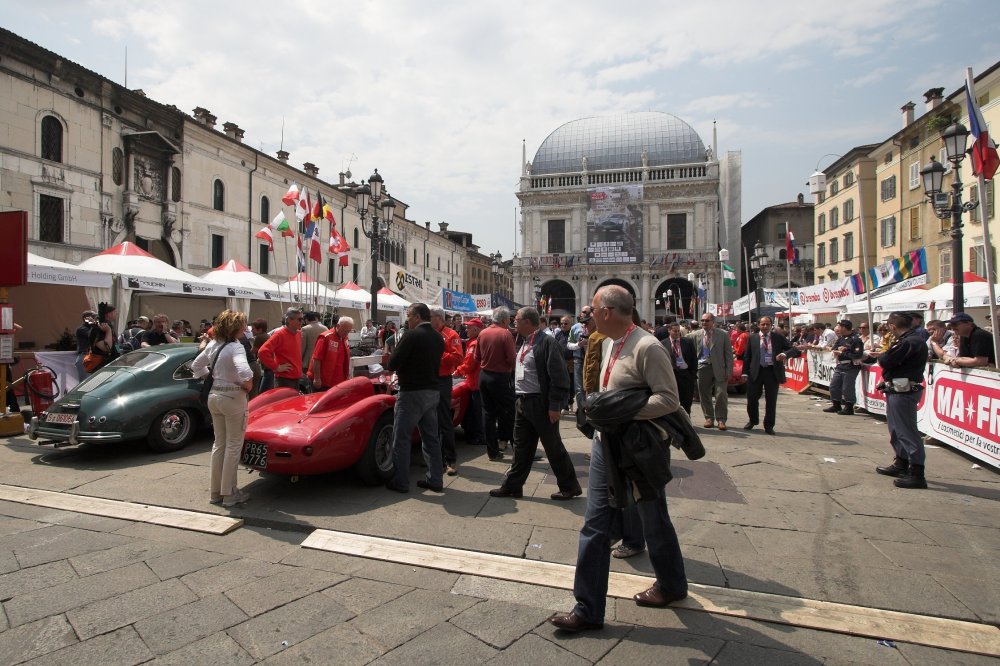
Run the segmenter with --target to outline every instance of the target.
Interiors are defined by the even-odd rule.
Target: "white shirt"
[[[825,329],[821,336],[820,335],[822,346],[832,346],[837,339],[836,333],[831,329]]]
[[[237,342],[226,343],[219,355],[212,368],[212,372],[214,379],[214,386],[240,386],[245,382],[253,378],[253,372],[248,364],[245,351],[243,345]],[[195,377],[207,377],[220,342],[213,339],[199,354],[192,363],[192,370]]]

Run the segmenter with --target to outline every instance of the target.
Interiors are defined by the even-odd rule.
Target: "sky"
[[[349,169],[358,182],[378,168],[391,195],[409,205],[408,219],[470,232],[483,253],[515,253],[518,187],[524,140],[529,161],[549,133],[577,118],[643,111],[667,111],[686,121],[711,145],[713,120],[717,123],[719,153],[742,151],[742,222],[769,206],[794,200],[814,170],[826,166],[854,146],[882,141],[901,127],[901,105],[913,100],[922,114],[924,91],[944,85],[946,96],[963,85],[966,66],[980,73],[1000,59],[1000,3],[959,0],[842,0],[824,3],[778,0],[725,0],[634,2],[519,0],[462,2],[389,0],[259,0],[143,3],[89,0],[0,0],[0,25],[118,83],[189,112],[198,105],[245,130],[245,142],[273,155],[283,143],[292,164],[315,163],[325,181],[336,183],[340,171]]]

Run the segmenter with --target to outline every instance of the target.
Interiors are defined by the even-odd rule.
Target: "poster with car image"
[[[642,263],[642,207],[643,185],[625,185],[616,187],[602,187],[588,190],[587,229],[587,262],[593,264]]]

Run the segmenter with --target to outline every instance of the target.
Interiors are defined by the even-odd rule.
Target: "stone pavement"
[[[488,462],[483,449],[459,446],[463,464],[442,495],[414,492],[406,496],[363,486],[348,473],[299,479],[239,474],[254,499],[233,513],[246,519],[248,525],[222,537],[0,501],[0,664],[35,663],[109,664],[380,663],[753,663],[986,664],[995,659],[898,643],[894,650],[869,639],[690,611],[641,609],[629,601],[610,601],[605,631],[577,637],[558,637],[543,620],[553,611],[572,608],[570,592],[303,549],[298,546],[312,528],[321,527],[573,565],[585,501],[554,503],[547,498],[555,488],[544,463],[535,467],[522,500],[488,498],[487,489],[497,486],[505,466]],[[697,463],[675,458],[670,507],[683,547],[689,579],[695,582],[994,624],[1000,623],[1000,476],[943,447],[928,451],[928,491],[902,491],[872,469],[890,458],[884,422],[866,416],[844,417],[820,413],[825,404],[803,396],[782,394],[776,436],[742,431],[744,401],[732,397],[729,432],[702,431],[709,456]],[[0,483],[203,511],[223,511],[207,504],[208,438],[176,454],[158,456],[132,445],[51,450],[17,438],[0,447]],[[589,443],[565,420],[562,433],[583,477]],[[651,573],[646,555],[612,564],[616,571]]]

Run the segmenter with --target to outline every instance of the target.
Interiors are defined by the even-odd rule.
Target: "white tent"
[[[929,290],[919,287],[909,289],[885,294],[871,299],[871,305],[873,313],[887,313],[897,310],[928,310]],[[847,314],[858,314],[867,313],[867,301],[863,296],[859,296],[857,301],[846,306]]]
[[[369,293],[352,281],[350,281],[342,286],[336,293],[336,297],[341,303],[347,307],[363,310],[371,301],[371,297]]]
[[[384,308],[390,310],[403,311],[412,304],[387,288],[384,287],[377,292],[378,298],[378,306],[380,310]]]
[[[28,270],[28,282],[32,283],[53,284],[72,286],[106,288],[110,289],[112,281],[111,275],[104,273],[81,269],[71,264],[43,257],[29,252],[27,256]]]
[[[204,281],[227,287],[227,306],[231,309],[238,310],[242,312],[249,312],[251,299],[280,302],[279,285],[253,271],[235,260],[231,259],[215,269],[201,276]]]
[[[335,307],[340,304],[337,294],[305,273],[303,271],[278,287],[280,298],[287,301],[296,303]]]
[[[94,305],[101,301],[110,302],[112,288],[116,290],[115,299],[120,324],[128,321],[133,291],[143,291],[190,295],[227,297],[226,287],[210,283],[161,261],[130,242],[124,242],[80,263],[78,269],[110,275],[115,278],[115,287],[87,287],[88,300]]]

